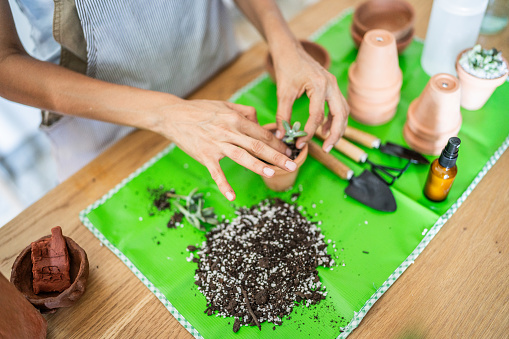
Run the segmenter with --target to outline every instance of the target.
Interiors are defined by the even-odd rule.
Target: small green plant
[[[468,61],[468,65],[475,71],[484,71],[485,75],[490,75],[499,74],[504,63],[501,52],[494,48],[490,49],[483,49],[481,45],[477,44],[470,50],[465,53],[466,57]]]
[[[285,129],[285,134],[283,138],[283,141],[288,144],[293,144],[295,143],[295,139],[299,137],[305,136],[308,134],[304,131],[300,131],[301,123],[299,122],[295,122],[292,128],[290,125],[287,121],[283,121],[283,125]]]
[[[197,193],[197,188],[195,188],[186,196],[176,194],[172,192],[166,192],[166,196],[169,198],[176,198],[180,202],[175,205],[191,225],[202,231],[206,231],[204,224],[217,225],[218,221],[214,212],[214,207],[203,208],[204,202],[203,193]]]

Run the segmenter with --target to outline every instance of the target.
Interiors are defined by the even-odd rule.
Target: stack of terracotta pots
[[[356,7],[354,14],[350,32],[355,43],[359,47],[366,32],[373,29],[384,29],[392,33],[395,38],[398,51],[400,53],[411,43],[414,33],[414,25],[415,13],[411,4],[403,0],[370,0],[362,3]]]
[[[433,76],[429,81],[419,97],[413,101],[409,107],[407,115],[407,120],[404,126],[403,132],[406,142],[414,149],[424,154],[439,155],[449,139],[451,137],[457,136],[461,126],[462,120],[460,109],[460,101],[461,95],[459,82],[457,78],[449,74],[441,73]]]
[[[392,119],[396,111],[400,98],[400,91],[402,83],[402,72],[399,65],[395,39],[391,33],[385,30],[376,29],[366,33],[360,47],[356,60],[349,68],[348,102],[350,106],[352,118],[362,123],[369,125],[380,125]]]

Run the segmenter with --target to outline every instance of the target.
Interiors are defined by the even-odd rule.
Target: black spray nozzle
[[[451,137],[448,141],[448,142],[442,153],[442,154],[448,158],[457,158],[460,145],[461,141],[459,138],[455,137]]]
[[[458,156],[458,152],[460,145],[461,141],[459,138],[455,137],[451,137],[448,141],[447,145],[446,146],[443,150],[439,159],[439,163],[444,167],[451,167],[455,165],[456,160]]]

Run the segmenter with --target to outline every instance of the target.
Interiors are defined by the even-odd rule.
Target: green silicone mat
[[[509,86],[506,82],[495,93],[483,109],[478,111],[462,111],[463,123],[459,136],[462,141],[458,163],[458,175],[446,202],[432,203],[424,198],[422,190],[429,166],[413,165],[392,187],[398,206],[396,213],[384,213],[373,210],[343,194],[348,183],[335,176],[315,160],[308,157],[292,190],[282,193],[272,192],[265,187],[260,177],[227,159],[222,160],[221,164],[232,186],[237,191],[237,200],[231,204],[221,195],[205,168],[174,146],[169,147],[123,181],[102,198],[80,213],[80,217],[84,224],[128,266],[188,331],[196,337],[214,338],[328,337],[345,337],[356,327],[373,304],[392,284],[416,258],[505,150],[508,144],[509,124],[505,123],[507,111],[504,101],[509,95]],[[260,333],[256,327],[242,327],[236,335],[232,330],[233,319],[205,315],[206,301],[194,284],[194,271],[197,265],[187,261],[187,245],[200,245],[205,239],[204,234],[185,222],[184,227],[173,229],[166,228],[171,213],[157,211],[152,202],[153,198],[149,190],[161,186],[176,189],[177,193],[186,194],[196,187],[206,194],[206,206],[214,206],[219,217],[232,218],[236,208],[255,204],[268,197],[280,197],[288,201],[293,193],[302,193],[296,202],[307,217],[314,221],[320,221],[323,234],[330,240],[328,250],[338,265],[332,269],[319,268],[319,277],[328,290],[328,297],[318,305],[307,308],[296,306],[290,319],[284,319],[282,327],[264,323]],[[410,102],[418,96],[429,79],[420,66],[422,42],[414,41],[399,59],[404,76],[401,99],[395,118],[383,126],[368,127],[351,120],[350,125],[379,136],[382,140],[403,144],[402,129]],[[348,10],[327,24],[311,38],[326,47],[332,58],[331,72],[337,76],[341,90],[346,94],[348,66],[355,60],[357,51],[349,34],[352,10]],[[276,109],[276,86],[265,73],[236,94],[231,100],[257,108],[260,123],[273,122]],[[371,161],[402,167],[406,162],[367,149]],[[307,118],[309,101],[305,96],[295,102],[293,118],[304,122]],[[332,153],[350,166],[358,176],[364,168],[334,151]]]

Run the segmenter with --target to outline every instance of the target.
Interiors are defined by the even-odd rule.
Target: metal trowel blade
[[[368,206],[377,210],[387,212],[394,212],[397,208],[395,199],[392,192],[389,187],[372,173],[369,171],[365,170],[362,174],[356,177],[355,176],[350,179],[348,187],[345,189],[345,193],[351,197]]]
[[[400,158],[407,159],[416,164],[429,164],[429,161],[421,154],[415,151],[399,145],[389,142],[388,141],[385,145],[380,145],[379,149],[384,153],[392,155]]]

